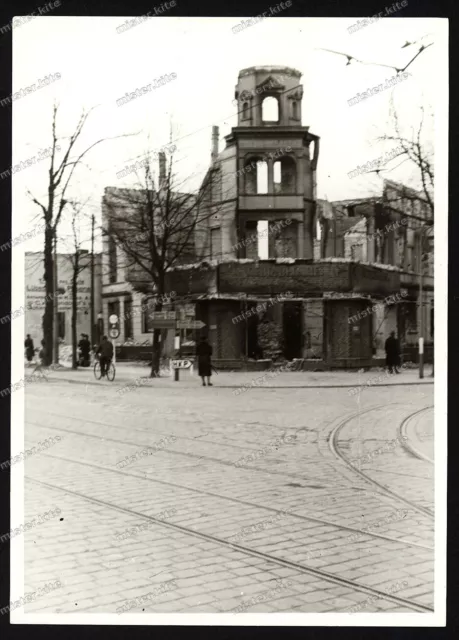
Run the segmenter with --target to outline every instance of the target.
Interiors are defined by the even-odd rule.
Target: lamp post
[[[430,221],[422,225],[419,236],[419,249],[418,253],[419,257],[419,298],[420,320],[419,343],[419,377],[420,379],[424,378],[424,321],[423,280],[424,273],[423,272],[423,255],[424,257],[423,247],[424,233],[425,229],[433,229],[433,221]]]
[[[55,231],[54,238],[53,263],[53,344],[53,360],[54,364],[59,364],[59,325],[58,302],[58,278],[57,255],[57,236]]]
[[[99,312],[97,316],[97,343],[99,344],[101,340],[102,332],[103,334],[103,316],[102,312]]]

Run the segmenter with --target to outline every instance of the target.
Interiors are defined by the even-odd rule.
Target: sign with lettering
[[[352,264],[352,287],[355,292],[369,293],[390,294],[400,291],[400,272],[376,267],[368,265]]]
[[[203,262],[199,268],[181,269],[172,270],[166,273],[166,284],[167,288],[176,292],[178,296],[186,294],[216,292],[216,268]]]
[[[153,320],[175,320],[176,318],[176,312],[174,311],[162,311],[158,312],[151,312],[149,317]]]
[[[229,263],[219,265],[219,292],[241,292],[272,295],[287,291],[302,296],[311,293],[320,293],[333,290],[344,291],[350,290],[350,263],[327,263],[303,264],[298,262],[289,264],[264,261],[251,263]]]
[[[205,325],[205,323],[199,320],[187,319],[185,320],[180,321],[182,320],[177,321],[177,329],[185,329],[194,330],[203,328]]]
[[[172,367],[175,369],[188,369],[191,365],[191,361],[187,360],[172,360]]]

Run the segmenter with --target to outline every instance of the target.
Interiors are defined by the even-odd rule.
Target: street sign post
[[[118,323],[118,316],[115,314],[111,314],[109,318],[109,322],[112,324],[114,324]]]
[[[114,339],[118,338],[120,333],[118,328],[111,328],[109,332],[110,337],[113,339]]]
[[[181,359],[181,349],[180,330],[196,330],[204,327],[205,323],[199,320],[191,319],[186,319],[186,311],[184,308],[177,311],[155,311],[148,314],[151,321],[150,327],[154,329],[175,329],[175,338],[174,345],[175,349],[178,353],[178,359],[171,360],[171,367],[174,371],[174,380],[179,382],[179,369],[189,369],[192,365],[191,361]]]
[[[202,329],[205,325],[205,323],[199,320],[189,319],[183,319],[183,314],[180,320],[176,320],[176,350],[178,347],[178,352],[179,358],[181,355],[180,330],[184,329],[193,330]],[[188,368],[192,365],[190,361],[187,367],[174,367],[174,380],[179,382],[179,372],[180,368]],[[191,374],[193,373],[193,369],[191,369]]]
[[[191,361],[187,360],[172,360],[172,367],[175,369],[186,369],[190,368],[191,364],[192,364]]]

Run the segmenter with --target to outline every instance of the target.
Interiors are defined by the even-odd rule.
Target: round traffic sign
[[[113,328],[109,330],[109,333],[110,337],[115,339],[116,338],[118,337],[120,333],[119,329]]]
[[[118,321],[118,316],[115,314],[111,314],[109,318],[109,322],[112,324],[116,324]]]

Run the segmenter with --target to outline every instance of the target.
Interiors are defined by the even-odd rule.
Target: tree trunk
[[[78,365],[77,348],[77,281],[78,275],[79,263],[78,252],[75,255],[75,261],[73,266],[72,289],[72,316],[71,320],[72,340],[72,369],[77,369]]]
[[[43,337],[45,344],[44,350],[45,354],[44,361],[45,366],[50,366],[52,362],[53,336],[54,290],[53,255],[53,230],[47,227],[45,232],[44,261],[45,298],[45,307],[42,321]]]
[[[153,329],[153,334],[152,365],[150,377],[159,377],[160,373],[160,362],[162,347],[162,340],[160,340],[161,333],[161,329]],[[162,311],[162,302],[157,302],[155,305],[155,311]]]

